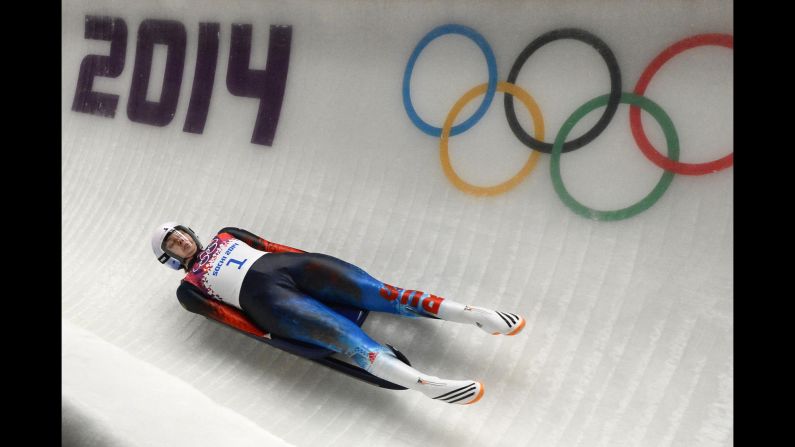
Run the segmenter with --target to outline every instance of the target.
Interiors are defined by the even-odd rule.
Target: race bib
[[[239,297],[240,289],[246,274],[254,262],[267,253],[252,248],[243,242],[226,233],[222,233],[214,238],[199,255],[186,278],[190,282],[202,289],[206,294],[218,300],[234,306],[240,309]]]

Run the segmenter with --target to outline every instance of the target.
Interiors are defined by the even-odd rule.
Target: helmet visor
[[[179,226],[169,232],[164,239],[161,247],[166,254],[179,260],[182,262],[194,255],[199,249],[195,240],[190,235],[186,234],[186,230],[185,230]]]

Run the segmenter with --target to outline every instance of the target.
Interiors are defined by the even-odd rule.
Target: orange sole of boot
[[[517,328],[515,329],[511,332],[505,335],[509,336],[513,336],[519,333],[525,326],[526,320],[523,319]]]
[[[475,399],[470,402],[464,405],[469,405],[473,404],[477,402],[483,397],[485,389],[484,385],[482,383],[478,382],[481,386],[480,392],[478,394],[475,398]]]

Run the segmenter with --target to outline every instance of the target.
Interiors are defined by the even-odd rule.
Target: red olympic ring
[[[658,166],[668,171],[685,175],[702,175],[719,171],[729,167],[733,165],[733,152],[719,159],[702,163],[685,163],[672,160],[659,152],[649,141],[645,134],[640,117],[640,110],[639,106],[631,105],[630,110],[630,125],[632,134],[638,146],[646,157]],[[669,60],[680,53],[699,46],[715,45],[733,49],[733,36],[726,34],[702,34],[680,40],[667,48],[656,57],[643,72],[634,89],[636,95],[642,96],[656,72]]]

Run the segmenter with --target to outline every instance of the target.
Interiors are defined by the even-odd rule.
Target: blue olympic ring
[[[404,74],[402,92],[404,106],[409,117],[416,126],[425,133],[431,136],[440,137],[443,130],[439,127],[435,127],[427,123],[419,117],[413,106],[410,95],[410,82],[415,63],[420,54],[429,43],[436,38],[446,34],[457,34],[465,36],[477,44],[483,52],[486,59],[488,70],[488,83],[486,92],[482,103],[472,116],[462,123],[452,127],[450,135],[456,135],[465,132],[477,123],[487,111],[495,95],[498,80],[496,58],[491,48],[483,36],[473,29],[462,25],[454,24],[446,24],[433,29],[418,43],[410,57]]]

